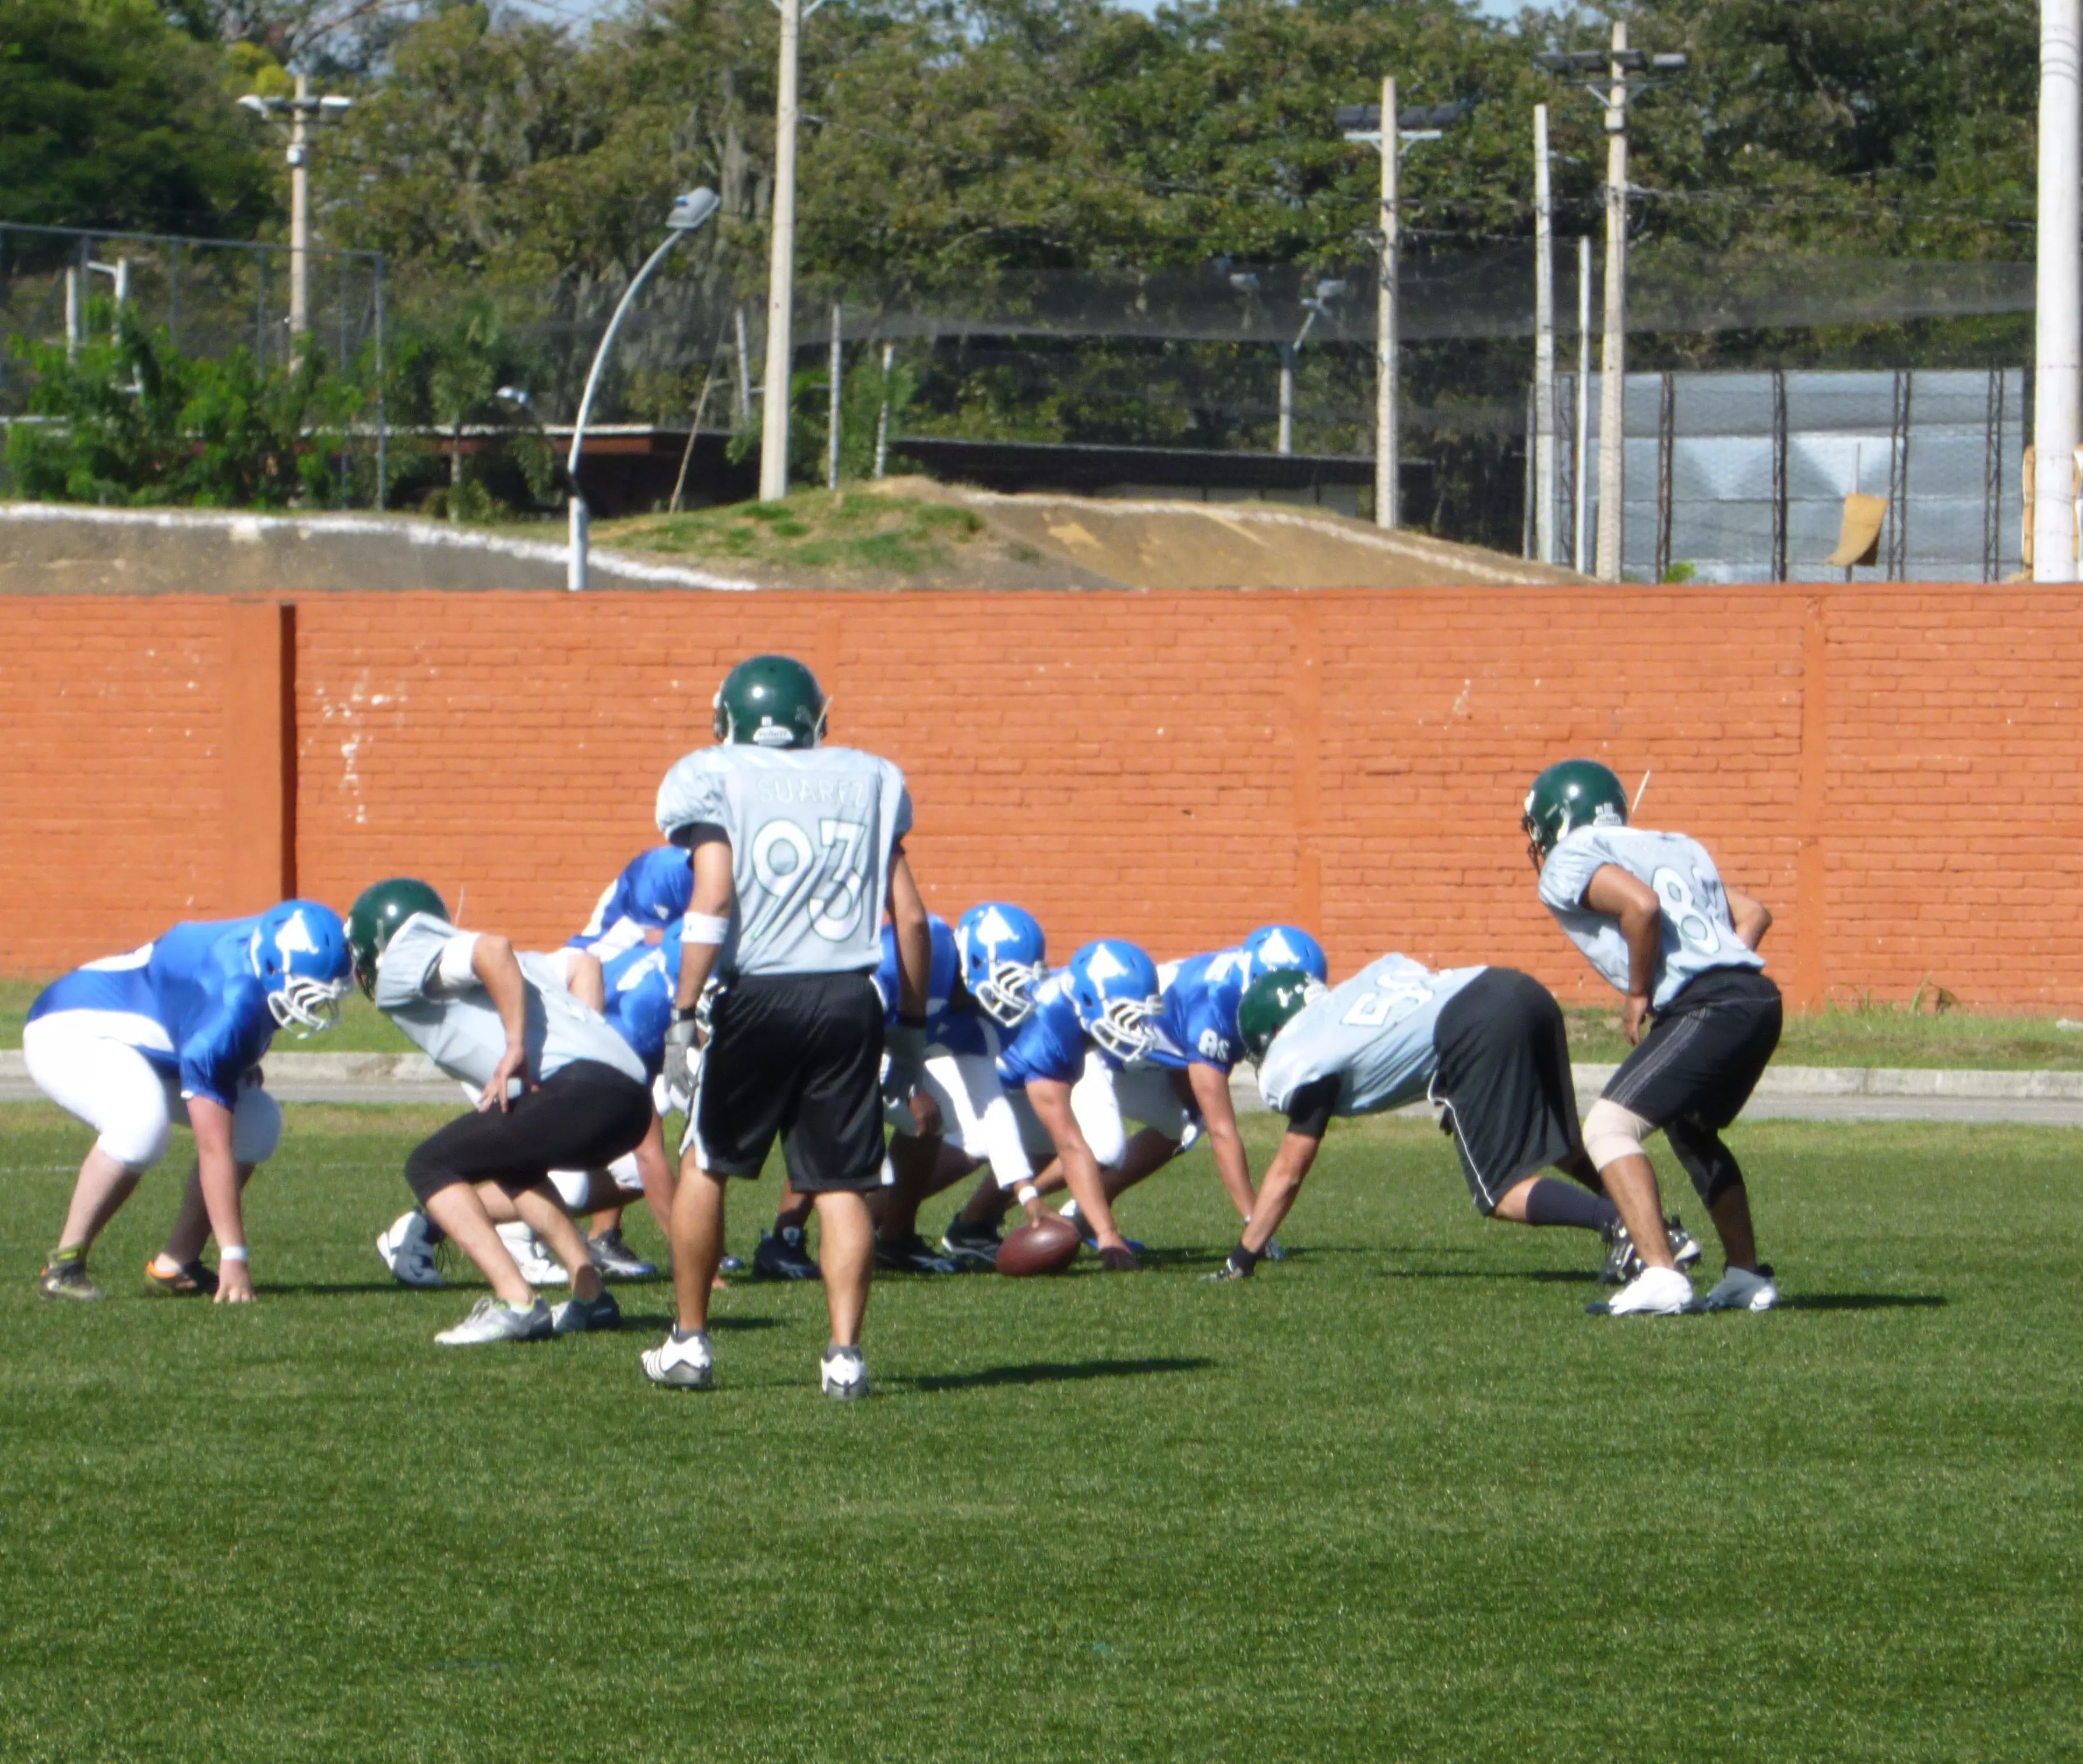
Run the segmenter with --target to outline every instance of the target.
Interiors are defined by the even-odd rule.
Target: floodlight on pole
[[[1299,353],[1318,317],[1329,318],[1329,303],[1345,293],[1346,284],[1343,280],[1318,280],[1315,295],[1304,297],[1300,303],[1306,315],[1292,344],[1282,344],[1276,453],[1282,457],[1292,455],[1295,400],[1295,370]],[[1255,287],[1257,277],[1249,278]],[[1238,279],[1232,275],[1233,286]]]
[[[1609,50],[1549,51],[1534,57],[1536,65],[1561,77],[1582,77],[1584,89],[1603,107],[1609,147],[1604,197],[1607,226],[1603,332],[1602,353],[1596,573],[1602,581],[1620,582],[1624,565],[1625,311],[1628,171],[1627,116],[1631,100],[1686,70],[1690,60],[1683,53],[1650,54],[1629,46],[1626,21],[1616,20]]]
[[[1396,81],[1389,77],[1383,80],[1380,104],[1336,107],[1333,121],[1348,142],[1374,146],[1380,154],[1381,167],[1380,272],[1376,316],[1376,406],[1375,520],[1384,529],[1400,527],[1400,342],[1397,305],[1401,149],[1405,144],[1439,139],[1472,108],[1468,102],[1398,108]],[[1392,119],[1393,127],[1384,127],[1384,118]]]
[[[311,95],[306,74],[295,75],[294,95],[287,98],[247,94],[236,99],[238,105],[263,121],[284,123],[287,132],[285,160],[290,170],[291,192],[290,291],[289,326],[293,358],[300,353],[309,326],[309,264],[310,246],[309,154],[312,125],[342,121],[354,100],[339,94]]]
[[[593,357],[576,419],[565,467],[568,484],[569,544],[567,589],[577,593],[587,587],[589,515],[579,485],[578,472],[585,428],[603,369],[619,330],[638,292],[670,252],[683,239],[703,226],[716,213],[720,203],[715,192],[703,186],[677,197],[665,220],[666,236],[649,256],[622,295]]]

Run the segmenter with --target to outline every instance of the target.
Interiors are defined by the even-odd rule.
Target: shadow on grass
[[[1045,1362],[997,1367],[974,1373],[932,1375],[899,1381],[913,1390],[930,1393],[972,1388],[1056,1383],[1189,1372],[1207,1368],[1216,1363],[1206,1357],[1173,1357],[1134,1360],[1109,1359],[1067,1363]]]
[[[780,1326],[781,1319],[768,1316],[711,1317],[707,1327],[713,1334],[743,1333]],[[670,1313],[639,1313],[625,1311],[619,1317],[617,1327],[623,1330],[669,1330],[677,1326],[677,1316]]]
[[[1878,1292],[1849,1292],[1785,1295],[1778,1301],[1778,1309],[1820,1311],[1857,1311],[1899,1309],[1934,1309],[1944,1307],[1949,1301],[1943,1295],[1906,1294]]]

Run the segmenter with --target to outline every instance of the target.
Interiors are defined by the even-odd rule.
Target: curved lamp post
[[[588,585],[589,516],[577,477],[585,428],[602,370],[621,324],[637,293],[663,260],[682,239],[697,231],[715,214],[720,205],[718,196],[704,186],[677,197],[666,222],[668,235],[638,271],[619,302],[598,348],[585,383],[566,463],[566,474],[570,484],[568,590],[582,591]]]

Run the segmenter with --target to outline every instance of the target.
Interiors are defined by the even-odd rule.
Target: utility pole
[[[767,333],[759,484],[759,499],[767,502],[786,497],[788,477],[789,379],[792,358],[792,328],[801,29],[803,20],[815,12],[822,0],[815,0],[805,9],[800,0],[773,0],[780,16],[776,130],[775,176],[771,247]]]
[[[840,467],[843,358],[843,314],[841,303],[834,302],[831,311],[831,334],[830,341],[827,455],[827,489],[836,491],[839,486]]]
[[[1395,78],[1384,78],[1380,106],[1341,106],[1334,118],[1348,141],[1375,146],[1381,159],[1380,283],[1376,315],[1375,525],[1389,530],[1400,526],[1400,336],[1397,308],[1401,149],[1403,143],[1440,139],[1445,129],[1459,121],[1467,107],[1459,103],[1399,111]]]
[[[1589,445],[1589,391],[1591,366],[1591,240],[1585,235],[1578,239],[1578,343],[1575,413],[1572,568],[1586,574],[1588,493],[1585,474]]]
[[[1540,563],[1555,564],[1556,418],[1554,273],[1548,107],[1544,104],[1534,107],[1535,209],[1536,254],[1534,496],[1536,555]]]
[[[292,364],[301,359],[310,328],[310,284],[311,230],[309,166],[312,125],[342,118],[353,100],[338,95],[311,95],[308,75],[301,72],[295,75],[294,95],[288,99],[249,94],[239,99],[238,104],[263,121],[286,121],[287,141],[285,159],[290,172],[289,357]]]
[[[1642,74],[1675,74],[1688,65],[1684,54],[1648,55],[1629,47],[1625,21],[1614,21],[1609,51],[1551,52],[1536,56],[1536,64],[1553,73],[1590,74],[1604,69],[1606,80],[1586,88],[1603,107],[1609,150],[1604,197],[1607,230],[1599,439],[1599,502],[1596,573],[1602,581],[1620,582],[1624,561],[1625,304],[1628,151],[1626,131],[1629,106],[1633,97],[1664,82]]]
[[[886,475],[890,409],[889,394],[889,380],[893,371],[895,344],[886,341],[883,345],[881,359],[882,396],[878,419],[872,476],[879,480]]]
[[[2083,438],[2083,204],[2079,204],[2079,156],[2083,156],[2083,0],[2042,0],[2039,137],[2032,568],[2036,582],[2073,582],[2078,579],[2076,529],[2077,450]]]

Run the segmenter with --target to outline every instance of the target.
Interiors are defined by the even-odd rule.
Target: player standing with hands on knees
[[[1672,1314],[1694,1306],[1691,1280],[1676,1267],[1662,1220],[1655,1175],[1641,1142],[1660,1127],[1711,1213],[1725,1252],[1727,1271],[1703,1301],[1706,1309],[1769,1310],[1779,1296],[1771,1269],[1759,1263],[1743,1171],[1718,1134],[1740,1113],[1777,1047],[1782,1026],[1782,1000],[1756,950],[1772,920],[1762,903],[1725,886],[1709,852],[1688,836],[1629,827],[1628,802],[1618,776],[1599,762],[1572,759],[1544,770],[1528,792],[1521,819],[1543,902],[1595,969],[1625,998],[1622,1030],[1633,1048],[1583,1121],[1583,1142],[1631,1237],[1643,1267],[1607,1307],[1612,1314]]]
[[[927,917],[902,848],[913,813],[902,772],[892,763],[853,749],[822,747],[827,700],[810,670],[789,657],[759,655],[733,668],[715,698],[716,746],[687,755],[665,777],[657,802],[660,831],[691,853],[694,888],[685,922],[675,1021],[667,1036],[665,1079],[692,1092],[671,1233],[678,1326],[642,1362],[655,1383],[699,1390],[712,1382],[713,1362],[707,1328],[712,1280],[723,1248],[728,1179],[757,1178],[779,1134],[795,1189],[815,1196],[831,1336],[820,1366],[822,1390],[834,1398],[864,1398],[869,1381],[859,1343],[873,1271],[874,1230],[866,1196],[883,1185],[882,1091],[908,1098],[922,1077],[931,942]],[[873,982],[885,913],[894,926],[899,976],[898,1017],[885,1036],[884,1003]],[[719,979],[706,1046],[690,1083],[697,1004],[712,974]]]

